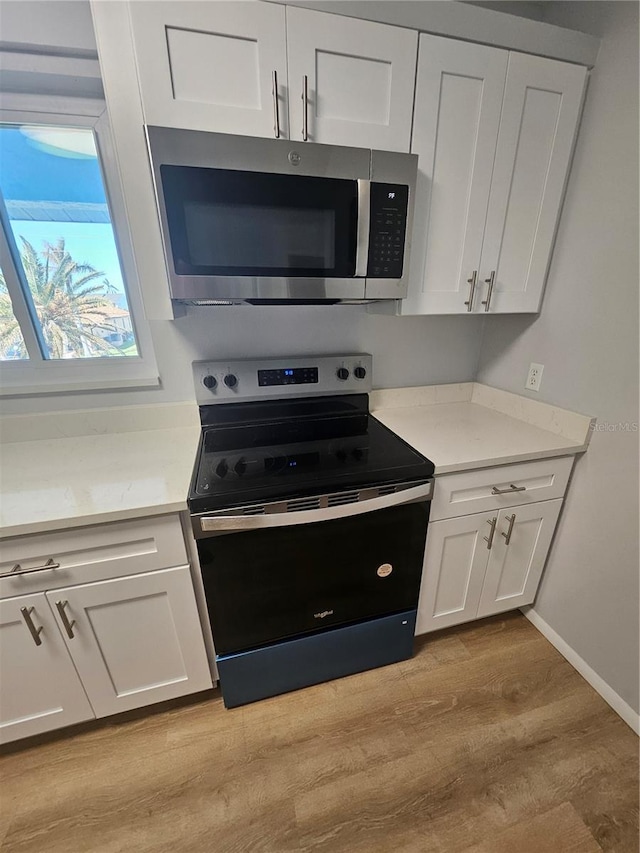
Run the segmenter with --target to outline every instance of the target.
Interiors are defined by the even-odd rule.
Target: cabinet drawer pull
[[[76,623],[76,620],[69,620],[64,608],[68,605],[68,600],[58,600],[55,604],[66,632],[69,639],[73,639],[74,635],[73,628]]]
[[[44,565],[25,570],[21,570],[21,563],[16,563],[13,567],[10,572],[0,574],[0,577],[9,577],[28,574],[60,568],[60,563],[55,562],[53,558],[50,558]]]
[[[487,296],[485,300],[482,300],[482,303],[485,307],[485,312],[489,312],[492,295],[495,281],[496,270],[492,270],[489,278],[484,280],[489,286],[487,292]]]
[[[275,138],[280,138],[280,123],[279,118],[278,93],[277,70],[272,70],[272,89],[274,113],[274,134]]]
[[[495,533],[496,525],[497,521],[497,517],[494,517],[486,522],[490,525],[490,533],[488,537],[487,536],[483,537],[487,544],[487,549],[491,550]]]
[[[473,301],[476,287],[478,270],[474,270],[471,277],[466,281],[470,284],[470,288],[468,298],[464,303],[467,307],[467,312],[471,312],[473,308]]]
[[[301,98],[303,102],[303,118],[302,135],[303,141],[308,141],[308,75],[303,75],[303,85]]]
[[[495,486],[492,489],[492,495],[496,495],[509,494],[515,492],[521,492],[526,490],[526,486],[518,487],[511,483],[508,489],[500,489]]]
[[[36,646],[42,645],[42,640],[39,636],[43,630],[43,626],[36,628],[31,616],[35,608],[33,606],[29,607],[21,607],[20,610],[27,627],[33,639]]]
[[[508,529],[506,533],[502,532],[501,534],[505,539],[505,545],[509,546],[511,539],[514,525],[516,518],[516,514],[514,513],[510,516],[506,516],[506,519],[509,523]]]

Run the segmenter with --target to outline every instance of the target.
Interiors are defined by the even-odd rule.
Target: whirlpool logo
[[[334,610],[333,609],[331,610],[327,610],[314,614],[314,618],[318,619],[322,619],[326,618],[326,617],[334,614]]]

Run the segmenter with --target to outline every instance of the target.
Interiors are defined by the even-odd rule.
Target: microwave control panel
[[[405,240],[406,232],[409,189],[407,185],[372,182],[370,192],[370,231],[367,276],[375,278],[389,278],[398,279],[402,278]]]

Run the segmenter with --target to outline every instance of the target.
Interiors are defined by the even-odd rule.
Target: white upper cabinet
[[[202,2],[198,0],[148,0],[129,3],[144,115],[148,124],[253,136],[288,138],[351,146],[409,151],[418,34],[413,30],[265,2]]]
[[[291,139],[395,151],[409,151],[418,35],[415,31],[368,21],[287,6],[287,31],[290,131]]]
[[[146,0],[130,3],[130,9],[145,120],[148,124],[273,138],[279,121],[282,135],[287,136],[285,13],[284,6],[262,2],[215,2]],[[274,78],[277,82],[278,116],[273,88]]]
[[[481,268],[483,277],[494,277],[493,291],[489,310],[493,312],[535,312],[539,310],[581,109],[586,80],[586,68],[522,54],[510,54],[509,64],[482,251]]]
[[[578,66],[422,34],[420,40],[412,151],[419,155],[419,183],[417,188],[409,294],[401,312],[415,314],[536,312],[539,308],[580,114],[587,69]]]
[[[483,234],[493,167],[508,58],[506,51],[421,34],[416,94],[412,152],[420,154],[411,263],[411,285],[405,313],[454,313],[473,310],[476,305]]]

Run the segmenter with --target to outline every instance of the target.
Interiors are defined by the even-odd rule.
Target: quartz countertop
[[[127,424],[110,422],[107,427],[127,426],[127,431],[43,438],[32,435],[32,440],[0,443],[0,537],[7,537],[187,510],[186,501],[200,433],[196,406],[191,406],[182,413],[183,426],[174,426],[176,412],[164,423],[172,423],[169,428],[146,428],[138,412],[134,430],[131,415],[126,418]],[[64,415],[58,423],[56,433],[65,433],[66,420]]]
[[[3,442],[0,446],[0,538],[187,510],[186,503],[200,432],[196,405],[174,404],[162,407],[133,407],[77,413],[53,413],[44,419],[9,417],[2,419]],[[472,382],[450,385],[373,391],[369,400],[374,416],[435,463],[437,474],[560,455],[574,454],[586,450],[593,419]]]
[[[436,475],[555,456],[575,454],[586,450],[591,432],[592,418],[474,383],[374,391],[371,396],[371,409],[374,416],[434,463]]]

